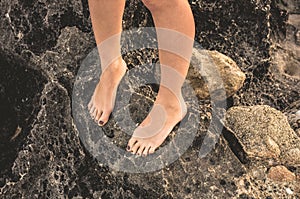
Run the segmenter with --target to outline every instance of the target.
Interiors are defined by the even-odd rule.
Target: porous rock
[[[262,158],[263,159],[271,159],[292,165],[300,165],[300,159],[299,153],[300,145],[300,139],[290,126],[285,115],[275,109],[265,105],[257,105],[255,106],[238,106],[230,108],[226,113],[224,120],[224,126],[233,133],[241,144],[244,150],[250,159]]]

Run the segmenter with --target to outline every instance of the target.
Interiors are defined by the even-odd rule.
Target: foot
[[[98,125],[102,126],[106,124],[112,111],[114,107],[116,94],[118,86],[127,69],[126,64],[122,58],[116,60],[108,66],[102,72],[100,79],[95,89],[92,97],[88,105],[88,108],[91,116],[95,121]]]
[[[186,105],[181,95],[176,97],[176,95],[166,88],[161,86],[155,102],[150,112],[146,118],[134,132],[131,138],[128,143],[127,150],[134,154],[145,156],[152,153],[161,145],[178,122],[182,120],[186,114],[187,110]]]

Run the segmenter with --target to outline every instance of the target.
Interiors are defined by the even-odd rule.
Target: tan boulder
[[[223,100],[237,92],[243,85],[244,81],[246,77],[244,73],[240,69],[238,65],[229,57],[223,54],[216,51],[202,50],[197,50],[193,49],[193,55],[191,61],[191,66],[188,72],[187,78],[190,82],[196,93],[200,98],[204,98],[213,97],[215,101]]]

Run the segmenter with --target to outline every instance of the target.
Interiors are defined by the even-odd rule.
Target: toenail
[[[130,150],[130,146],[126,146],[128,147],[125,149]]]
[[[103,121],[99,121],[98,123],[99,125],[103,125],[104,122]]]

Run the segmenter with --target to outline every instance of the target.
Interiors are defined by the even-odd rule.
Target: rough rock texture
[[[298,198],[300,189],[299,182],[295,181],[289,182],[284,181],[282,182],[278,181],[274,181],[273,179],[268,178],[268,167],[260,165],[256,165],[247,169],[247,173],[241,177],[237,179],[236,186],[237,184],[239,195],[240,193],[240,198],[246,198],[250,195],[253,198]],[[293,173],[288,173],[293,175]]]
[[[245,79],[245,75],[240,69],[234,61],[230,58],[216,51],[211,51],[203,50],[201,51],[197,51],[193,53],[193,59],[204,60],[200,57],[206,56],[209,57],[209,63],[203,63],[204,67],[208,67],[209,68],[211,63],[215,67],[219,74],[221,81],[216,81],[214,84],[213,80],[215,79],[216,73],[202,73],[197,70],[191,65],[187,78],[191,81],[191,85],[192,85],[199,98],[206,98],[210,97],[210,92],[212,96],[214,96],[216,101],[225,100],[225,99],[220,97],[223,96],[216,93],[220,89],[224,89],[226,93],[226,98],[230,97],[238,91],[243,85]],[[207,82],[208,82],[212,85],[208,88]],[[221,82],[223,88],[219,88]],[[207,69],[205,70],[211,70]]]
[[[300,192],[297,183],[278,183],[266,178],[268,166],[261,162],[255,167],[251,167],[242,160],[237,158],[238,148],[229,147],[233,141],[226,136],[221,136],[214,150],[203,158],[197,157],[203,140],[209,133],[216,137],[214,132],[206,132],[210,125],[212,104],[207,100],[199,100],[199,106],[190,108],[200,119],[195,138],[185,153],[175,162],[159,171],[137,174],[118,172],[98,162],[86,148],[79,137],[79,132],[73,119],[72,98],[74,83],[82,61],[96,45],[92,34],[87,1],[70,0],[37,1],[1,0],[0,5],[0,61],[1,65],[0,84],[1,115],[0,138],[1,160],[0,167],[0,198],[157,198],[297,198]],[[294,75],[286,75],[284,71],[276,69],[275,53],[283,48],[278,45],[296,32],[296,44],[298,44],[298,32],[286,22],[296,18],[289,18],[290,14],[299,15],[298,1],[275,1],[227,0],[221,1],[213,0],[189,0],[195,17],[197,33],[195,38],[205,49],[217,51],[233,59],[246,75],[245,85],[228,100],[228,105],[243,105],[266,104],[283,112],[289,116],[299,110],[299,79]],[[126,4],[123,28],[127,30],[137,27],[152,26],[153,24],[149,11],[137,0],[128,0]],[[132,97],[130,107],[132,117],[139,123],[145,115],[155,96],[155,85],[138,88]],[[123,54],[131,70],[142,64],[150,64],[158,60],[157,50],[143,49]],[[117,146],[124,147],[128,137],[115,128],[115,121],[111,120],[104,132]],[[299,123],[291,118],[290,123],[294,130],[299,130]],[[125,40],[121,50],[125,51],[133,44]],[[298,167],[286,166],[289,170],[297,174]],[[88,82],[95,84],[97,80],[93,76]],[[151,72],[152,67],[145,67],[145,72]],[[287,50],[283,49],[283,58],[288,54]],[[155,39],[150,39],[149,43],[155,43]]]
[[[254,196],[260,196],[259,192],[263,190],[268,190],[270,193],[270,197],[277,197],[278,195],[287,197],[294,194],[298,196],[300,192],[299,181],[295,176],[299,174],[300,152],[300,138],[290,127],[285,115],[279,111],[266,105],[258,105],[256,106],[239,106],[231,107],[226,113],[224,120],[224,125],[227,129],[227,133],[226,137],[233,142],[229,145],[236,147],[239,151],[236,155],[243,161],[247,160],[249,164],[249,171],[243,177],[239,178],[239,191],[243,190],[243,193],[249,193],[249,187]],[[278,193],[277,191],[281,187],[286,187],[285,191]],[[245,188],[245,180],[247,183],[248,190],[244,190],[243,185]],[[283,164],[286,166],[275,166],[279,164]],[[231,135],[236,139],[229,139]]]
[[[290,76],[294,78],[300,78],[300,61],[299,63],[300,55],[299,39],[300,23],[300,19],[299,14],[295,13],[291,10],[291,14],[288,15],[287,21],[286,34],[286,38],[283,40],[281,40],[277,43],[276,44],[273,56],[275,65],[272,66],[272,69],[284,75],[289,77]],[[282,37],[282,35],[278,35],[278,37]],[[299,4],[298,2],[298,6],[299,8]]]
[[[295,174],[288,170],[286,167],[282,166],[278,166],[274,167],[271,167],[268,174],[268,178],[269,178],[275,181],[279,181],[282,182],[287,181],[287,182],[296,180],[296,178]]]
[[[224,120],[225,127],[233,133],[249,158],[254,159],[260,158],[263,159],[272,159],[276,162],[285,163],[289,165],[300,166],[300,139],[289,125],[286,117],[280,111],[265,105],[258,105],[256,106],[241,106],[231,107],[226,113]]]

